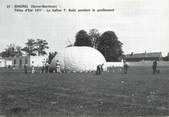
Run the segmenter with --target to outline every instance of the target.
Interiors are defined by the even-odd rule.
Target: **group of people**
[[[159,74],[160,72],[159,68],[158,70],[157,67],[157,60],[154,60],[153,63],[152,67],[153,71],[153,74]],[[124,65],[123,66],[124,70],[124,74],[127,74],[128,67],[129,67],[126,61],[124,61]]]
[[[29,65],[25,64],[24,65],[24,71],[26,75],[28,72],[28,67],[30,69],[32,74],[36,73],[37,72],[34,65],[31,66],[31,68],[27,66]],[[41,69],[41,73],[48,73],[49,71],[49,64],[48,63],[44,63],[46,64],[42,66]]]
[[[28,68],[27,64],[24,64],[24,73],[27,74],[28,72]],[[31,68],[31,72],[33,75],[36,71],[34,66],[32,64]]]
[[[161,71],[157,69],[157,61],[155,60],[154,59],[152,67],[153,71],[153,74],[159,74],[160,72]],[[49,64],[46,62],[41,68],[41,73],[48,73],[49,71]],[[101,75],[103,71],[103,65],[105,64],[101,64],[97,65],[96,71],[96,75]],[[126,61],[123,61],[123,68],[124,74],[127,74],[129,66],[128,65]],[[56,63],[55,73],[61,73],[60,64],[59,60],[57,60]],[[26,63],[24,66],[24,71],[26,75],[28,72],[28,67]],[[31,71],[32,74],[36,72],[35,68],[32,64]]]
[[[101,64],[97,65],[96,71],[96,75],[101,75],[103,71],[103,65],[105,64]],[[124,61],[123,70],[124,70],[124,74],[127,74],[128,67],[129,67],[126,61]]]
[[[45,65],[42,66],[41,73],[49,73],[50,72],[49,68],[49,65],[46,61]],[[54,73],[60,73],[61,72],[60,68],[60,64],[58,59],[56,62],[56,67],[54,71],[56,72]]]
[[[49,65],[47,61],[42,67],[41,69],[41,73],[48,73],[49,71]]]
[[[47,61],[44,65],[42,65],[40,72],[41,73],[49,73],[50,72],[49,69],[49,65]],[[54,73],[61,73],[60,66],[60,64],[58,60],[56,62],[56,67],[54,71],[56,72]],[[30,66],[29,68],[27,64],[24,64],[24,73],[27,74],[28,72],[28,67],[30,70]],[[31,68],[31,73],[33,74],[37,72],[37,70],[36,70],[34,65],[32,65]]]
[[[152,67],[153,73],[154,74],[159,74],[160,72],[159,68],[158,70],[157,67],[157,60],[154,60],[153,63]],[[127,70],[129,66],[128,65],[125,60],[124,63],[124,67],[123,65],[124,69],[124,74],[127,74]]]
[[[159,74],[160,72],[159,68],[158,70],[157,67],[157,60],[154,60],[153,63],[152,68],[153,70],[153,74]],[[103,71],[103,65],[105,64],[99,64],[98,66],[97,64],[96,75],[101,75]],[[123,68],[124,74],[127,74],[129,66],[126,61],[123,61]]]
[[[46,61],[45,65],[42,66],[41,73],[49,73],[50,72],[49,67],[48,61],[47,63]],[[56,67],[54,71],[56,72],[54,73],[60,73],[61,72],[60,68],[60,64],[58,59],[56,62]],[[53,71],[52,70],[52,72],[53,72]]]

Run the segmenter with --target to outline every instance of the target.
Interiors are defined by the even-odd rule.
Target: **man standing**
[[[153,74],[155,74],[157,71],[157,61],[155,61],[157,60],[153,61],[153,67],[152,65],[153,70]]]
[[[103,70],[103,65],[105,64],[101,64],[100,67],[100,74],[102,74]]]
[[[27,73],[27,64],[24,64],[24,71],[26,75]]]
[[[105,64],[99,64],[98,66],[97,64],[96,75],[101,75],[103,71],[103,65]]]
[[[44,64],[41,69],[41,73],[44,73],[45,68]]]
[[[49,65],[47,61],[45,64],[45,73],[48,73],[49,71]]]
[[[97,65],[96,74],[96,75],[100,75],[100,71],[101,73],[100,69],[100,65]]]
[[[124,61],[124,74],[127,74],[128,66],[129,65],[125,62],[127,61]]]

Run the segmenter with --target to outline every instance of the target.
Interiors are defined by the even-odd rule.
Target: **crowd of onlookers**
[[[43,66],[39,68],[38,66],[38,68],[32,65],[30,68],[26,63],[24,66],[24,73],[26,74],[31,71],[32,74],[39,72],[40,73],[52,73],[50,72],[60,73],[64,71],[61,71],[60,64],[61,63],[57,60],[56,62],[55,69],[50,70],[49,65],[49,63],[48,62],[44,63],[44,64]],[[156,60],[154,60],[152,64],[152,68],[153,74],[159,74],[160,72],[159,68],[158,70],[157,68],[157,64],[158,64]],[[104,64],[99,64],[98,66],[97,64],[96,71],[96,75],[101,75],[104,70],[103,69]],[[123,66],[122,71],[125,73],[123,74],[127,74],[129,66],[126,61],[123,61]],[[9,66],[6,68],[14,70],[17,68]]]
[[[38,68],[39,69],[41,70],[38,70],[37,71],[37,66],[36,68],[33,64],[31,67],[31,73],[33,74],[38,72],[43,73],[47,73],[51,72],[60,73],[61,72],[60,68],[60,64],[58,60],[56,63],[56,68],[55,69],[51,71],[49,68],[49,63],[47,62],[43,65],[41,66],[43,67],[38,67]],[[26,63],[24,66],[24,71],[26,75],[28,73],[28,69],[30,69],[30,68]]]
[[[154,74],[159,74],[160,72],[159,68],[158,70],[157,67],[157,63],[158,65],[157,60],[154,60],[153,63],[152,67],[153,73]],[[103,65],[105,64],[100,64],[99,66],[98,64],[96,71],[96,75],[101,75],[103,71]],[[129,66],[127,62],[124,60],[123,62],[123,66],[122,71],[123,69],[124,74],[127,74]],[[114,69],[113,70],[114,72]],[[121,69],[120,70],[121,72]]]

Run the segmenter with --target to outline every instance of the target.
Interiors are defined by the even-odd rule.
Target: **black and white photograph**
[[[0,0],[0,117],[91,117],[142,116],[169,116],[169,0],[77,0]]]

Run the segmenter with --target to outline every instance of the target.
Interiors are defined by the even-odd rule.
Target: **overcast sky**
[[[28,38],[37,38],[46,39],[49,43],[50,51],[58,51],[65,47],[68,43],[68,39],[74,43],[76,32],[82,29],[88,31],[93,28],[98,29],[100,33],[103,33],[104,31],[111,30],[115,32],[119,39],[123,44],[123,50],[125,54],[133,52],[162,52],[164,56],[169,50],[169,0],[82,0],[32,0],[0,0],[0,51],[2,51],[9,43],[13,43],[17,45],[24,46],[24,44]],[[79,8],[93,8],[97,9],[100,8],[115,9],[115,12],[90,13],[90,12],[83,13],[68,13],[64,12],[60,13],[48,13],[44,12],[40,13],[22,13],[14,12],[14,8],[8,9],[5,7],[9,4],[10,5],[21,4],[25,4],[32,5],[30,4],[39,5],[57,5],[61,8],[71,9],[72,8],[78,9]]]

